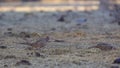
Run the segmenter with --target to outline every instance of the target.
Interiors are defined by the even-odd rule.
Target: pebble
[[[120,22],[118,22],[118,25],[120,25]]]
[[[12,28],[7,28],[7,31],[12,31]]]
[[[4,68],[8,67],[8,65],[4,65]]]
[[[27,60],[22,60],[18,62],[14,65],[16,66],[23,65],[33,65]]]
[[[0,49],[6,49],[8,47],[6,46],[0,46]]]
[[[64,17],[66,16],[63,15],[56,21],[63,22],[65,21]]]
[[[8,55],[3,58],[5,59],[9,59],[16,58],[16,56],[12,55]]]
[[[45,58],[45,56],[40,54],[41,53],[35,52],[35,56],[38,57]]]
[[[2,13],[1,15],[0,13],[0,19],[4,19],[2,18],[6,15]]]
[[[33,52],[32,53],[28,53],[26,54],[30,57],[33,56]]]
[[[111,68],[119,68],[119,66],[111,66]]]
[[[41,53],[36,52],[35,51],[35,56],[38,57],[42,56],[39,54]]]
[[[120,64],[120,58],[118,58],[114,60],[113,63],[114,64]]]
[[[55,28],[51,28],[52,31],[55,31],[57,29]]]
[[[4,35],[7,36],[14,36],[15,34],[13,32],[9,31],[8,32],[4,32]]]
[[[54,42],[66,42],[63,40],[54,40]]]

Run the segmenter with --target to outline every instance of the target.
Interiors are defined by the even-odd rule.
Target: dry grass
[[[40,51],[43,53],[45,53],[51,55],[59,55],[68,54],[72,52],[71,49],[67,48],[51,48],[49,49],[44,49]]]
[[[61,38],[61,39],[73,37],[85,37],[86,35],[86,33],[81,31],[75,31],[71,32],[66,32],[68,33],[62,32],[56,32],[51,34],[51,36],[53,36],[55,38]]]

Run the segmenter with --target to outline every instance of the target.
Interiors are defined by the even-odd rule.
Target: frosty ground
[[[61,12],[63,11],[45,12],[44,11],[38,12],[16,12],[10,11],[12,12],[0,12],[0,63],[0,68],[109,68],[115,64],[112,64],[115,59],[120,57],[120,25],[112,21],[113,17],[107,12],[97,11],[86,12],[74,11],[67,11]],[[45,36],[50,36],[50,40],[45,47],[38,50],[31,50],[27,49],[31,46],[28,45],[22,44],[19,43],[28,42],[33,42],[37,40],[42,37],[47,37]],[[109,44],[116,48],[115,50],[107,50],[109,51],[98,49],[100,48],[88,48],[94,46],[95,46],[99,43],[104,43]],[[64,16],[64,20],[59,20],[61,16]],[[25,60],[29,62],[22,62],[20,63],[21,60]]]

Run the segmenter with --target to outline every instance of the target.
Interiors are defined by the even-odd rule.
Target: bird
[[[99,48],[101,50],[106,51],[115,50],[116,48],[117,47],[113,47],[111,44],[105,43],[101,43],[103,42],[99,43],[96,45],[88,48]]]
[[[40,49],[46,46],[47,42],[49,42],[49,38],[50,40],[49,36],[44,37],[46,38],[38,38],[40,39],[32,43],[28,42],[24,43],[19,43],[21,44],[25,44],[31,46],[32,49]]]

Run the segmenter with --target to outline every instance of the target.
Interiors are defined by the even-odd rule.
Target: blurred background
[[[47,11],[51,11],[62,10],[60,11],[71,10],[86,11],[96,10],[103,9],[107,9],[105,10],[109,9],[113,9],[115,4],[118,4],[116,5],[120,4],[120,0],[0,0],[0,11],[28,11],[26,12],[33,11],[40,11],[42,10]]]

